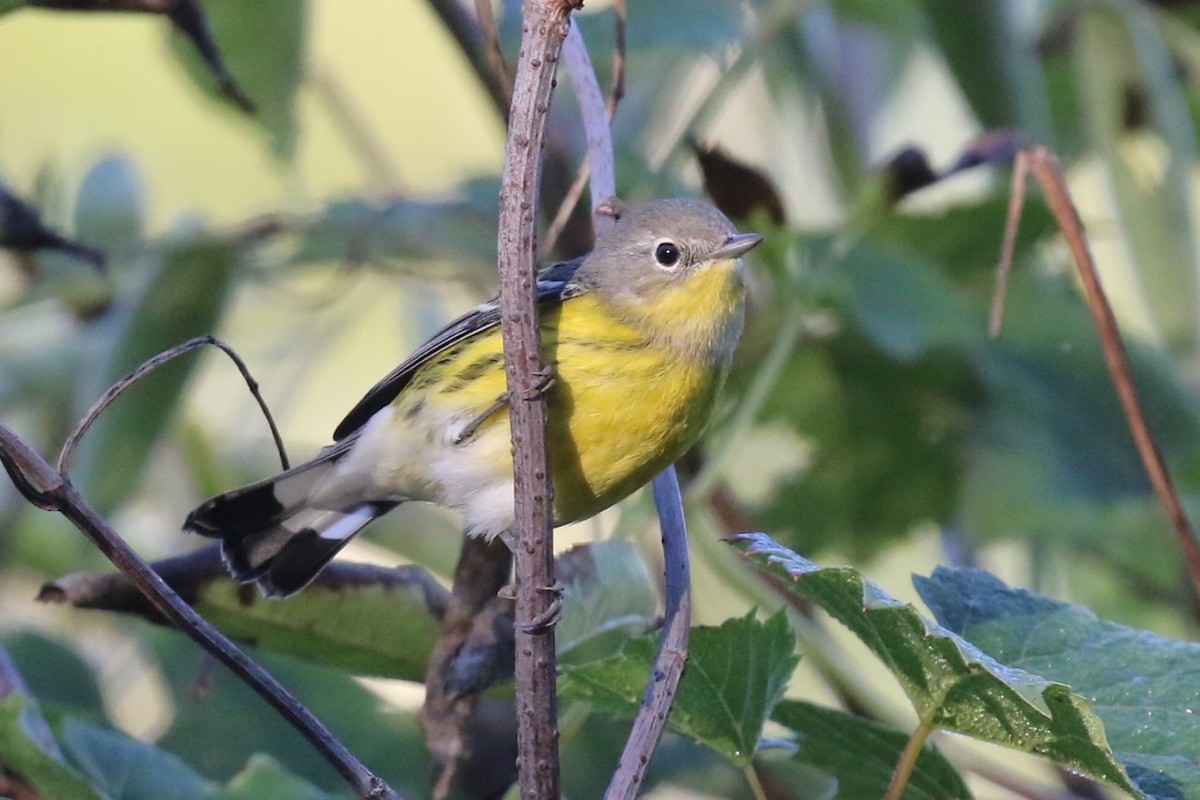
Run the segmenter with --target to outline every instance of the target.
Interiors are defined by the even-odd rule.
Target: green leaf
[[[47,752],[30,731],[25,717],[29,700],[16,694],[0,699],[0,767],[21,777],[45,797],[57,800],[102,800],[102,795],[89,785],[82,775]]]
[[[136,300],[126,302],[107,323],[112,326],[111,336],[97,336],[98,344],[110,346],[98,373],[100,380],[86,382],[84,405],[89,405],[113,383],[150,358],[193,337],[212,332],[220,316],[242,247],[238,243],[196,234],[171,245],[156,269],[148,274]],[[85,440],[73,476],[84,495],[102,513],[112,509],[135,490],[147,457],[172,417],[185,383],[198,363],[198,355],[191,354],[168,364],[145,377],[104,412]]]
[[[254,122],[267,133],[273,155],[286,162],[294,156],[297,133],[296,103],[306,64],[307,1],[303,0],[257,0],[252,3],[206,3],[204,7],[213,36],[233,79],[255,105]],[[190,76],[221,108],[230,109],[228,100],[218,92],[211,72],[196,53],[193,44],[177,33],[172,33],[172,49],[185,65]]]
[[[5,14],[26,5],[27,0],[0,0],[0,14]]]
[[[1029,42],[1016,18],[1017,13],[1011,4],[977,0],[923,0],[940,54],[946,59],[958,87],[964,94],[984,128],[1021,128],[1040,141],[1049,133],[1044,102],[1038,61],[1028,55]]]
[[[698,627],[691,631],[687,666],[667,727],[711,748],[743,767],[749,763],[756,751],[764,723],[782,696],[789,678],[799,659],[794,654],[794,641],[782,611],[762,623],[749,617],[728,620],[719,627]],[[565,667],[560,689],[564,696],[588,701],[600,709],[620,716],[633,716],[639,708],[658,646],[657,636],[630,640],[619,655],[576,667]]]
[[[557,559],[556,575],[566,588],[561,620],[556,628],[556,639],[559,655],[571,663],[582,663],[616,652],[619,642],[648,631],[654,625],[657,600],[657,593],[640,553],[632,543],[624,540],[608,540],[571,549]]]
[[[63,743],[72,761],[107,795],[115,800],[192,800],[205,800],[214,787],[212,783],[201,776],[175,755],[121,733],[70,718],[64,725]]]
[[[1111,746],[1135,783],[1149,796],[1167,798],[1200,797],[1200,728],[1196,716],[1200,709],[1200,643],[1175,641],[1097,618],[1090,610],[1021,589],[1011,589],[997,578],[981,570],[937,568],[930,578],[913,578],[919,594],[943,625],[970,640],[999,662],[1070,684],[1073,690],[1086,697],[1102,720]]]
[[[882,350],[898,360],[906,361],[914,359],[936,347],[964,349],[983,342],[983,329],[950,284],[940,277],[931,265],[893,248],[880,247],[866,242],[854,248],[841,264],[841,274],[848,284],[849,308],[859,326]]]
[[[31,693],[46,711],[65,710],[78,714],[101,716],[104,710],[103,702],[93,670],[81,656],[65,642],[32,630],[22,630],[2,637],[3,647],[15,662]]]
[[[887,246],[918,256],[934,266],[941,276],[954,280],[956,285],[970,287],[975,295],[990,302],[996,265],[1000,252],[1000,240],[1006,221],[1009,198],[998,193],[975,202],[966,202],[935,213],[885,213],[873,221],[866,236],[877,246]],[[1035,251],[1036,247],[1057,231],[1057,225],[1045,202],[1039,198],[1030,196],[1025,201],[1014,247],[1013,265],[1019,270]]]
[[[263,598],[255,590],[232,583],[215,545],[185,556],[155,562],[152,566],[190,605],[232,638],[358,674],[421,681],[449,593],[419,566],[388,568],[343,562],[332,564],[305,591],[283,601]],[[161,623],[159,614],[120,572],[85,573],[70,574],[45,585],[38,599],[83,607],[134,613]]]
[[[811,459],[803,468],[783,477],[758,511],[755,524],[815,550],[832,545],[865,556],[877,550],[881,541],[906,535],[916,523],[950,520],[956,506],[962,475],[962,455],[972,407],[979,403],[980,390],[966,362],[950,354],[940,353],[905,363],[892,359],[858,333],[850,330],[828,341],[799,348],[790,359],[763,410],[764,421],[786,425],[811,444]],[[754,379],[754,362],[743,361],[730,377],[731,386],[740,388]]]
[[[291,774],[276,761],[268,756],[257,754],[250,758],[245,768],[231,779],[228,784],[213,795],[213,800],[332,800],[336,796],[325,793],[311,784]]]
[[[873,800],[884,796],[908,738],[906,734],[853,715],[803,702],[784,700],[775,710],[772,719],[790,729],[796,736],[797,751],[792,760],[817,768],[837,780],[837,797],[841,800]],[[934,746],[927,745],[919,756],[903,796],[904,800],[969,800],[971,795],[959,774]]]
[[[448,592],[418,566],[389,569],[366,568],[363,582],[338,584],[325,578],[285,601],[266,599],[223,577],[207,582],[199,593],[198,610],[230,636],[266,648],[359,674],[422,682]],[[340,564],[342,568],[361,565]]]
[[[225,782],[246,768],[247,754],[268,750],[288,772],[329,792],[345,792],[345,782],[279,714],[251,689],[224,668],[203,669],[206,660],[193,642],[172,630],[153,628],[143,637],[167,681],[175,702],[170,728],[159,741],[160,746],[187,755],[188,761],[203,774]],[[261,650],[254,657],[336,734],[343,744],[360,759],[371,766],[398,791],[412,798],[427,794],[432,764],[414,713],[399,711],[346,673]]]
[[[920,615],[910,604],[899,601],[849,567],[823,568],[782,547],[765,534],[748,534],[738,538],[750,558],[766,571],[789,581],[795,592],[820,606],[847,627],[892,671],[922,720],[931,721],[934,726],[1050,758],[1067,767],[1137,795],[1136,789],[1106,743],[1103,724],[1084,698],[1071,692],[1069,687],[997,662],[966,640]]]

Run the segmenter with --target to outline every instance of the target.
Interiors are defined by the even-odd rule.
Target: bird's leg
[[[483,423],[487,421],[490,417],[508,404],[511,394],[506,390],[486,409],[470,421],[452,440],[454,445],[460,445],[472,437]]]
[[[528,622],[516,623],[523,632],[532,635],[546,632],[555,626],[561,619],[565,586],[558,580],[551,586],[539,587],[538,591],[553,595],[550,606]],[[502,599],[509,600],[516,600],[517,584],[508,584],[500,589],[496,595]]]
[[[547,363],[539,370],[533,374],[538,380],[525,398],[529,402],[537,399],[548,391],[555,384],[557,377],[557,372],[554,365]]]
[[[452,440],[454,445],[459,445],[469,440],[490,417],[508,405],[511,397],[510,392],[505,391],[482,412],[470,421]],[[556,380],[556,371],[552,365],[547,365],[535,374],[538,379],[527,400],[535,399],[549,390]]]
[[[546,609],[529,621],[516,623],[520,630],[526,634],[533,635],[544,633],[553,628],[561,620],[565,587],[561,582],[557,581],[551,586],[539,587],[538,591],[552,595],[551,603]]]

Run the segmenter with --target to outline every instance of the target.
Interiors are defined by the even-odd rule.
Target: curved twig
[[[289,462],[280,432],[270,411],[259,390],[259,385],[250,373],[248,368],[231,346],[211,335],[205,335],[191,339],[165,351],[144,362],[132,372],[121,378],[92,405],[66,439],[57,462],[56,469],[64,478],[68,476],[74,455],[82,438],[103,411],[127,389],[147,374],[182,355],[207,345],[217,347],[231,359],[241,374],[267,422],[284,470],[289,469]]]
[[[692,604],[686,525],[677,473],[672,465],[653,480],[653,493],[662,535],[665,569],[665,610],[662,640],[641,706],[618,764],[605,795],[606,800],[627,800],[635,796],[664,729],[687,660]],[[592,209],[602,209],[616,193],[614,156],[611,135],[596,77],[590,63],[585,60],[570,70],[587,133],[589,159],[595,166],[590,180]],[[567,44],[569,50],[580,49],[586,60],[586,50],[581,36],[574,31]],[[593,220],[598,232],[615,221],[611,215],[593,214]]]

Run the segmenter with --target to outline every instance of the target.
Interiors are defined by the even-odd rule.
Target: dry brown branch
[[[426,694],[420,717],[429,748],[439,766],[434,791],[434,798],[445,798],[467,763],[477,755],[474,738],[482,690],[513,673],[512,603],[497,597],[498,591],[508,583],[512,561],[508,548],[500,541],[489,542],[465,537],[456,571],[451,594],[437,639],[427,665],[425,682]],[[498,776],[506,787],[513,775]]]
[[[1196,592],[1200,596],[1200,545],[1176,491],[1168,469],[1146,420],[1130,370],[1126,352],[1115,317],[1103,289],[1088,243],[1084,229],[1055,156],[1043,146],[1021,151],[1016,162],[1017,176],[1014,180],[1014,192],[1024,187],[1023,172],[1031,172],[1038,181],[1071,251],[1112,380],[1144,468],[1173,526],[1183,557],[1184,564]],[[1016,223],[1010,219],[1011,237],[1006,235],[1004,261],[1011,261],[1010,238],[1015,237]],[[1015,201],[1010,204],[1010,214],[1016,217],[1022,205]]]

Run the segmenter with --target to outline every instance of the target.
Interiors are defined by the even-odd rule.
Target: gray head
[[[705,203],[687,199],[664,199],[650,202],[630,209],[606,232],[597,239],[594,249],[577,272],[576,280],[612,300],[638,303],[653,295],[655,290],[685,283],[688,278],[716,263],[734,262],[764,238],[757,234],[738,234],[734,226],[720,211]]]

